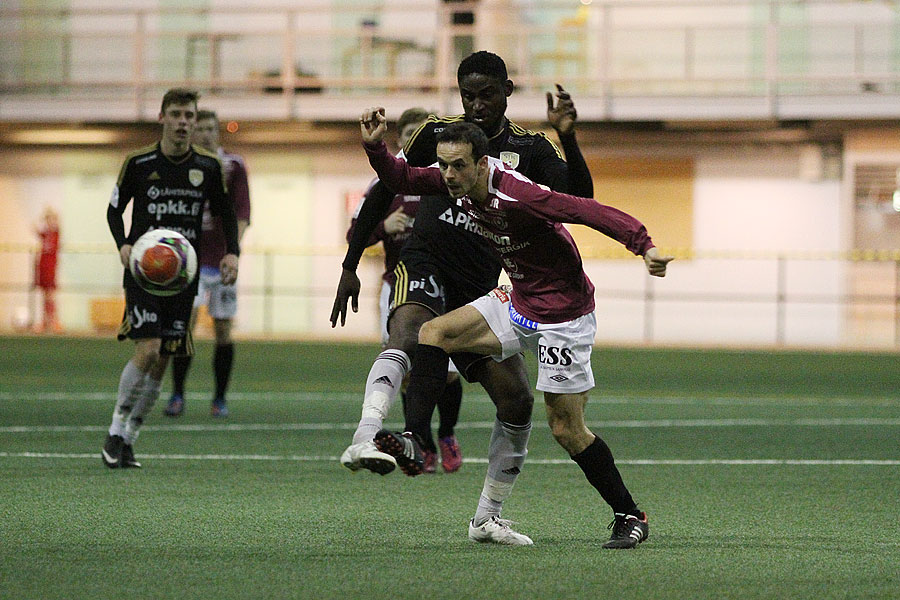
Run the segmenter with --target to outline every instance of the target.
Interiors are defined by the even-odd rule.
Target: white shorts
[[[499,288],[469,304],[481,314],[501,343],[501,354],[493,356],[494,360],[500,361],[526,350],[533,352],[538,358],[538,374],[536,390],[561,394],[576,394],[592,389],[595,385],[590,360],[596,329],[596,318],[593,312],[563,323],[543,324],[528,320],[516,311],[511,302],[507,289]]]
[[[235,285],[222,285],[221,276],[217,268],[205,266],[200,268],[198,293],[194,301],[194,307],[197,308],[202,305],[206,305],[210,316],[214,319],[233,319],[237,309],[237,298]]]
[[[387,327],[387,323],[390,312],[390,300],[392,293],[392,286],[386,282],[383,281],[379,298],[380,321],[382,345],[383,347],[387,345],[389,337]],[[459,372],[452,360],[451,360],[448,367],[448,372],[455,373]]]

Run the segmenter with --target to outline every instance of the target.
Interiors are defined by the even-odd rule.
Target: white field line
[[[893,398],[859,398],[781,397],[749,397],[745,398],[725,397],[642,397],[608,396],[597,390],[591,394],[590,402],[600,404],[719,406],[844,406],[897,407],[897,401]],[[283,401],[306,402],[320,401],[362,403],[362,394],[343,392],[336,393],[324,392],[231,392],[228,398],[241,401]],[[100,401],[114,403],[117,398],[114,390],[87,392],[22,392],[0,391],[0,402],[9,401]],[[490,399],[482,392],[465,394],[464,401],[489,403]],[[535,392],[536,403],[541,401],[541,392]],[[167,398],[170,392],[162,391],[160,398]]]
[[[683,419],[604,421],[588,421],[587,426],[596,429],[647,428],[704,428],[727,427],[785,427],[900,426],[900,418],[883,418],[755,419]],[[316,431],[355,430],[357,423],[280,423],[147,425],[141,430],[160,432],[233,432],[256,431],[264,432],[279,431]],[[8,434],[84,432],[99,432],[108,430],[107,425],[21,425],[17,426],[0,426],[0,434]],[[458,422],[456,429],[492,429],[494,421]],[[548,424],[536,421],[533,426],[546,428]]]
[[[900,460],[837,459],[833,460],[819,459],[656,459],[617,459],[617,464],[655,466],[702,466],[706,465],[751,466],[758,465],[775,466],[900,466]],[[137,458],[151,460],[222,461],[243,461],[336,462],[340,459],[336,456],[300,455],[278,455],[200,454],[196,455],[180,454],[140,454]],[[30,452],[0,452],[0,458],[75,459],[97,460],[100,453],[52,453]],[[527,465],[563,465],[574,464],[570,459],[528,459]],[[469,463],[486,464],[488,459],[466,456],[465,461]]]

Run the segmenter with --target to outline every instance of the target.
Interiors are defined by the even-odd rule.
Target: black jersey
[[[175,230],[184,235],[196,249],[200,247],[204,203],[208,201],[211,211],[222,218],[229,253],[238,254],[237,227],[233,205],[228,199],[222,163],[217,155],[195,146],[183,157],[176,160],[164,156],[158,143],[129,154],[122,166],[107,212],[107,219],[117,247],[134,243],[145,231],[161,228]],[[133,202],[130,232],[126,236],[122,215],[129,202]],[[125,275],[126,282],[131,276],[127,268]]]
[[[488,291],[496,286],[501,266],[496,254],[487,242],[476,230],[476,224],[456,201],[447,196],[426,196],[421,199],[412,235],[406,245],[412,250],[425,251],[448,272],[469,286]],[[556,190],[566,191],[568,187],[568,168],[559,150],[544,134],[527,130],[508,120],[503,129],[489,140],[489,155],[500,159],[505,164],[535,181]],[[441,118],[432,116],[413,134],[403,150],[407,162],[412,166],[429,166],[437,161],[435,136],[451,123],[465,120],[461,115]]]

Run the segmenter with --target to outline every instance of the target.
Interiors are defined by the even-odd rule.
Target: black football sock
[[[192,360],[192,356],[174,356],[172,362],[173,386],[173,394],[184,397],[184,388],[186,379]]]
[[[438,399],[437,404],[439,419],[438,438],[446,438],[454,435],[454,428],[458,421],[462,397],[462,384],[459,378],[455,378],[454,381],[445,385],[444,393]]]
[[[446,382],[449,357],[442,349],[435,346],[419,344],[416,349],[413,361],[413,366],[406,392],[406,430],[415,433],[427,445],[434,446],[433,438],[431,432],[431,420],[436,404],[436,400],[442,396]]]
[[[632,513],[636,514],[636,505],[625,485],[615,464],[611,451],[605,442],[596,435],[594,441],[583,451],[577,455],[571,457],[580,467],[591,484],[596,488],[603,498],[612,508],[615,513],[628,514]]]
[[[216,391],[215,398],[224,398],[231,374],[234,355],[234,343],[215,345],[213,361]]]

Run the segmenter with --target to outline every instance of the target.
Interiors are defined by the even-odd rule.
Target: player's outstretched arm
[[[668,263],[674,260],[674,256],[662,256],[656,247],[653,247],[646,252],[643,257],[647,268],[650,275],[660,277],[665,277]]]
[[[354,271],[343,267],[330,318],[332,329],[336,326],[339,317],[342,328],[346,322],[348,300],[350,300],[352,309],[354,313],[358,312],[358,299],[360,291],[360,280]]]

